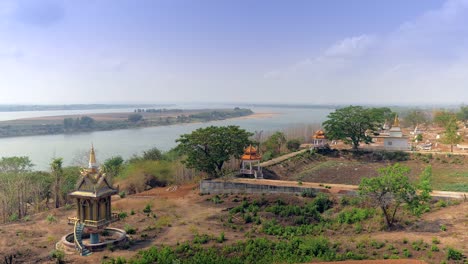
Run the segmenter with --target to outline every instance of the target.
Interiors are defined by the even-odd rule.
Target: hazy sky
[[[468,103],[468,0],[396,0],[386,1],[364,0],[283,0],[95,0],[0,0],[0,103],[39,103],[186,102],[194,101],[312,103]]]

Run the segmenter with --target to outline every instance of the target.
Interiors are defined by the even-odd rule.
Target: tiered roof
[[[251,145],[248,145],[250,146],[244,149],[244,153],[242,157],[240,158],[243,160],[259,160],[263,157],[257,153],[257,149]]]

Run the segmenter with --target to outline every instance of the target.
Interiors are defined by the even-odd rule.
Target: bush
[[[206,234],[200,235],[196,234],[193,240],[193,243],[198,244],[205,244],[209,242],[210,241],[210,237]]]
[[[19,218],[17,213],[13,213],[13,214],[9,216],[9,221],[13,222],[18,220]]]
[[[142,160],[152,160],[154,161],[161,160],[163,156],[161,151],[157,148],[153,148],[143,152]]]
[[[49,224],[57,222],[57,220],[54,215],[49,214],[46,218],[46,220]]]
[[[147,204],[143,210],[143,213],[149,213],[153,210],[151,210],[151,205],[149,204]]]
[[[373,209],[369,209],[354,208],[350,209],[341,211],[338,215],[337,220],[340,223],[352,224],[360,222],[366,219],[375,214],[375,210]]]
[[[224,232],[221,232],[221,233],[217,240],[218,243],[223,243],[226,239],[225,240],[225,236]]]
[[[288,141],[287,142],[287,148],[291,151],[297,151],[299,148],[301,143],[300,142],[298,139],[292,139]]]
[[[51,257],[55,259],[56,259],[57,263],[64,263],[65,253],[61,250],[53,250],[50,254]]]
[[[119,219],[124,219],[129,215],[125,212],[120,212],[118,215]]]
[[[121,198],[125,198],[126,196],[126,192],[125,191],[121,191],[120,193],[119,191],[119,197]]]
[[[127,223],[124,227],[124,231],[128,234],[136,234],[136,229],[130,225],[128,224]]]
[[[131,208],[130,215],[135,215],[135,211],[132,209]]]
[[[301,194],[302,197],[307,197],[312,198],[316,197],[316,193],[312,190],[311,189],[307,189],[301,192]]]
[[[313,205],[315,205],[318,212],[322,213],[332,207],[333,203],[329,198],[327,195],[321,193],[312,201]]]
[[[462,260],[463,258],[463,254],[459,251],[452,248],[447,248],[447,259],[450,260]]]

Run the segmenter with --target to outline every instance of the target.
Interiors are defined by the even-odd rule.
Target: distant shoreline
[[[24,118],[6,121],[0,121],[0,138],[5,138],[27,136],[52,135],[65,134],[75,134],[85,132],[105,131],[151,127],[210,122],[238,118],[265,118],[274,116],[274,113],[255,113],[249,109],[233,108],[235,109],[197,109],[193,110],[171,109],[137,109],[133,112],[103,113],[63,115]],[[131,118],[137,118],[133,121]]]

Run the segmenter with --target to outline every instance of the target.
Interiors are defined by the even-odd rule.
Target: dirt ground
[[[228,244],[245,239],[244,232],[224,227],[219,219],[227,216],[226,208],[234,206],[228,203],[216,204],[210,201],[211,196],[200,196],[196,184],[165,188],[157,188],[135,195],[124,198],[113,197],[113,212],[126,212],[129,216],[111,226],[123,229],[127,226],[131,226],[137,229],[136,235],[129,235],[134,241],[129,249],[123,250],[96,252],[87,257],[81,257],[74,253],[66,254],[66,263],[98,263],[110,256],[115,257],[120,256],[129,257],[134,255],[138,250],[146,248],[152,245],[175,245],[179,242],[193,239],[196,234],[208,234],[216,236],[224,231]],[[16,255],[16,263],[55,263],[48,256],[62,236],[73,231],[71,226],[67,225],[67,217],[75,214],[74,209],[68,210],[61,208],[35,215],[29,221],[0,225],[0,259],[11,254]],[[441,240],[440,248],[451,246],[462,250],[468,254],[468,202],[459,204],[426,214],[411,229],[391,232],[381,232],[369,234],[362,234],[352,238],[357,239],[364,236],[391,241],[401,241],[404,237],[410,240],[421,239],[429,243],[435,236]],[[141,212],[147,204],[151,204],[152,212],[148,214]],[[350,237],[343,235],[335,234],[335,238],[347,241]],[[47,215],[53,215],[57,222],[47,222]],[[447,231],[443,232],[438,229],[442,224],[447,226]],[[411,262],[379,262],[377,263],[409,263]],[[288,199],[289,195],[283,195],[284,199]]]
[[[350,154],[346,155],[337,157],[329,155],[320,158],[300,157],[293,158],[271,166],[264,168],[264,177],[268,179],[296,181],[321,183],[358,185],[362,178],[374,177],[378,175],[378,169],[397,162],[379,161],[375,161],[365,155],[361,157],[354,157]],[[462,191],[467,192],[468,186],[468,155],[459,155],[427,153],[421,154],[411,154],[409,160],[398,162],[401,164],[407,166],[411,169],[410,176],[414,181],[418,180],[421,173],[426,167],[431,165],[433,174],[432,181],[434,190],[451,191]]]

